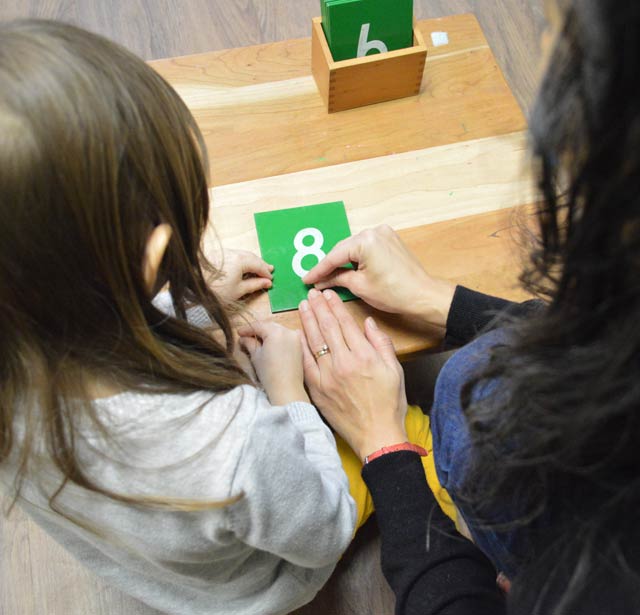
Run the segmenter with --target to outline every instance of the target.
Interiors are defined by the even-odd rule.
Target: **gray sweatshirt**
[[[263,392],[250,386],[241,386],[223,395],[204,392],[182,395],[125,393],[93,402],[115,438],[111,444],[87,425],[77,444],[84,470],[101,486],[123,494],[219,501],[242,494],[237,503],[200,512],[178,512],[124,504],[69,484],[58,499],[59,506],[73,521],[49,510],[44,489],[27,482],[21,505],[41,526],[81,562],[106,581],[155,608],[171,614],[284,614],[310,601],[329,576],[353,536],[356,510],[332,435],[312,405],[296,402],[283,407],[272,407]],[[40,481],[53,486],[59,478],[44,463],[39,473]]]

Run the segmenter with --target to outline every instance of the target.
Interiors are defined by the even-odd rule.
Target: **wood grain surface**
[[[212,189],[212,225],[205,238],[205,251],[213,258],[220,246],[259,251],[253,213],[343,199],[353,233],[385,223],[398,230],[408,246],[427,269],[435,274],[499,296],[521,299],[525,297],[517,285],[519,254],[511,234],[503,231],[510,228],[518,206],[535,200],[531,178],[526,172],[527,149],[525,132],[509,134],[442,146],[217,187]],[[347,303],[347,308],[360,323],[371,313],[393,338],[398,355],[404,360],[427,348],[439,346],[442,331],[419,328],[407,319],[381,313],[357,301]],[[263,293],[249,301],[248,317],[259,319],[272,317],[267,295]],[[276,321],[291,328],[300,327],[297,311],[272,315]]]
[[[318,0],[1,0],[0,20],[27,17],[53,18],[70,22],[111,37],[148,60],[230,49],[218,55],[176,59],[162,64],[162,71],[170,81],[182,80],[181,93],[196,111],[207,108],[212,96],[221,104],[215,121],[227,131],[231,146],[227,153],[238,165],[240,148],[252,143],[252,130],[265,145],[264,124],[270,120],[268,113],[257,117],[251,128],[238,129],[226,115],[241,103],[254,110],[261,99],[272,111],[283,95],[288,103],[305,101],[299,116],[318,113],[315,89],[306,65],[310,18],[319,13]],[[459,21],[449,48],[431,49],[429,53],[440,61],[433,66],[431,86],[423,96],[434,101],[428,112],[416,113],[413,131],[404,131],[394,115],[410,113],[411,107],[389,103],[390,110],[378,118],[384,129],[384,153],[390,154],[520,131],[525,127],[521,115],[518,128],[511,121],[503,124],[504,100],[509,99],[507,85],[490,79],[502,69],[521,107],[528,109],[534,94],[538,60],[538,40],[542,27],[542,0],[414,0],[418,19],[474,11],[495,54],[494,59],[480,30],[472,20]],[[10,518],[0,518],[0,615],[153,615],[157,612],[103,583],[76,563],[63,549],[16,509]],[[402,230],[403,237],[435,274],[465,282],[480,290],[491,291],[494,276],[502,280],[506,288],[515,283],[520,253],[511,239],[517,228],[512,209],[500,209],[489,213]],[[299,615],[392,615],[394,600],[380,573],[379,543],[370,525],[339,564],[336,574],[314,602],[299,611]],[[247,175],[233,173],[233,164],[212,175],[212,185],[232,184],[381,156],[367,139],[353,138],[373,121],[364,117],[357,132],[338,114],[321,152],[301,165],[271,161],[271,151],[258,150],[260,162],[271,166],[261,173],[254,164]],[[457,125],[446,120],[447,106],[437,102],[444,95],[450,96],[450,110],[463,115],[474,86],[487,88],[476,108],[478,118]],[[282,135],[305,153],[305,139],[286,133],[287,125],[281,124]],[[462,57],[468,72],[466,78],[451,73]],[[418,131],[424,134],[404,150],[396,147]],[[259,48],[245,46],[276,41],[285,43]],[[306,130],[310,124],[296,118]],[[446,251],[446,262],[438,257]]]
[[[310,40],[278,43],[244,49],[241,53],[217,52],[172,60],[153,62],[152,66],[172,84],[192,111],[204,135],[209,155],[211,184],[216,186],[380,156],[524,130],[526,121],[503,76],[474,16],[464,15],[417,23],[427,43],[428,53],[420,95],[329,115],[310,73]],[[431,31],[448,31],[450,45],[435,48],[431,42]]]
[[[528,171],[527,133],[516,132],[509,134],[377,157],[326,167],[215,187],[211,191],[212,210],[210,234],[220,238],[224,246],[259,251],[253,213],[340,200],[344,200],[352,233],[381,224],[388,224],[397,230],[455,219],[532,202],[534,198],[533,182]]]

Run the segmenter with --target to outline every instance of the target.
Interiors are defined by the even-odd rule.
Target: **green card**
[[[254,215],[262,258],[274,266],[273,279],[273,287],[268,291],[272,312],[296,309],[301,301],[306,298],[309,288],[300,279],[310,270],[341,240],[351,235],[343,201],[258,213]],[[344,301],[356,298],[347,289],[335,289]]]
[[[324,30],[334,61],[349,59],[411,47],[413,43],[413,0],[321,0],[321,11]]]

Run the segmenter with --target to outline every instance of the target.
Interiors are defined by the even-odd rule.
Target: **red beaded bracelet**
[[[421,456],[428,456],[428,451],[417,445],[407,442],[405,442],[389,446],[386,446],[366,456],[364,460],[365,465],[373,460],[386,454],[401,451],[417,452]]]

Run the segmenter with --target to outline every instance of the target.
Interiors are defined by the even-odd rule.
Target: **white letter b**
[[[358,44],[357,57],[365,57],[370,50],[374,49],[382,53],[386,53],[388,50],[387,46],[380,40],[367,41],[371,24],[368,23],[362,25]]]

